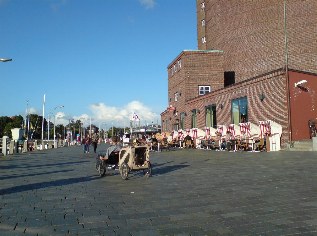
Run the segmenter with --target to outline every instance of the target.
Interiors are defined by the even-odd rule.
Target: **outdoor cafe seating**
[[[152,137],[151,150],[159,150],[164,149],[168,150],[171,148],[192,148],[210,150],[215,150],[224,149],[230,151],[248,151],[252,152],[263,151],[280,151],[280,140],[282,133],[282,126],[271,120],[267,120],[265,121],[259,121],[259,125],[249,122],[239,123],[238,125],[234,124],[224,125],[218,125],[216,129],[212,127],[205,127],[205,130],[195,128],[184,130],[178,130],[171,133],[159,133]],[[223,147],[225,143],[225,149]]]

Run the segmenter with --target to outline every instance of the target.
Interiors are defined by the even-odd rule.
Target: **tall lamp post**
[[[26,111],[25,127],[25,132],[26,130],[25,135],[27,140],[29,139],[30,121],[29,106],[29,100],[25,101],[27,102]]]
[[[84,118],[80,118],[79,120],[81,121],[80,126],[81,124],[81,131],[80,135],[81,137],[81,141],[84,139],[82,138],[86,136],[86,132],[84,126],[84,122],[87,120]]]
[[[50,140],[49,136],[50,132],[50,119],[51,115],[53,115],[52,111],[51,113],[50,111],[48,114],[48,119],[47,132],[48,132],[47,137],[48,142]]]
[[[54,148],[57,148],[56,141],[56,128],[55,130],[56,124],[55,126],[56,120],[56,113],[54,113]],[[59,109],[64,108],[64,105],[62,105],[55,107],[54,110]]]

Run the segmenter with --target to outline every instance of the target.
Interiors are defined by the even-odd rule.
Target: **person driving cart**
[[[122,144],[120,143],[118,138],[116,137],[112,137],[112,144],[107,150],[106,155],[101,155],[99,156],[100,160],[106,161],[107,160],[110,158],[111,154],[118,154],[122,148]]]

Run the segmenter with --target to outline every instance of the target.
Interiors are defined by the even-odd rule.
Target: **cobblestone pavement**
[[[317,235],[317,155],[313,152],[288,152],[284,151],[265,153],[235,152],[221,152],[201,150],[181,150],[157,152],[151,152],[150,155],[153,166],[153,177],[147,178],[139,172],[135,172],[130,175],[128,180],[122,180],[117,171],[107,172],[106,177],[99,177],[95,169],[95,154],[84,154],[81,146],[39,151],[0,158],[0,235],[151,235],[302,235]],[[103,144],[97,148],[105,151],[107,146]]]

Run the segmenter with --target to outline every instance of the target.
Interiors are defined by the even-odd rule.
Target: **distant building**
[[[291,141],[310,139],[308,121],[317,117],[317,0],[300,1],[296,0],[259,0],[247,1],[235,0],[229,1],[207,0],[196,0],[197,20],[197,34],[198,50],[183,50],[168,66],[168,107],[161,113],[162,131],[170,131],[179,129],[213,127],[220,125],[236,124],[247,121],[257,124],[261,121],[270,120],[282,125],[283,131],[281,140],[284,147]]]

